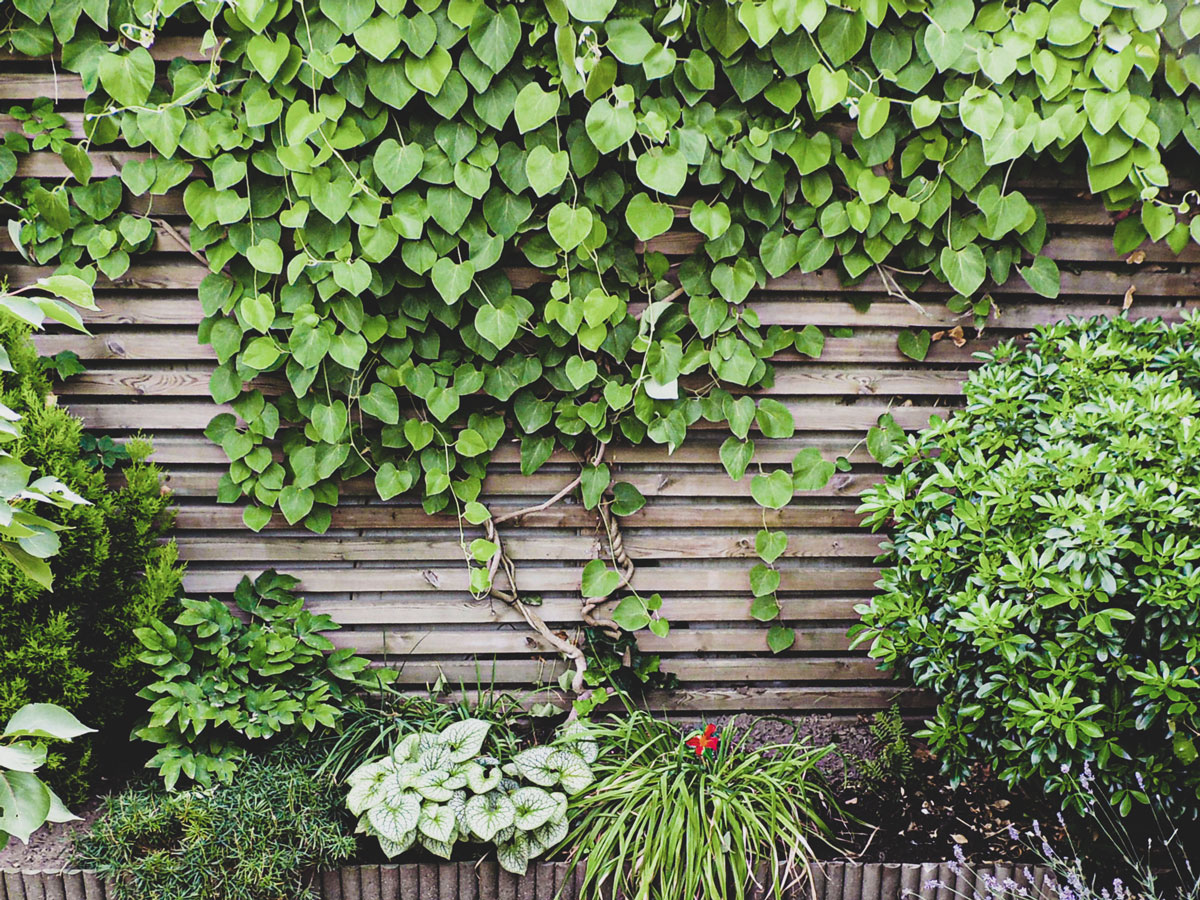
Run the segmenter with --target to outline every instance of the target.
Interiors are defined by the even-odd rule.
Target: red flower
[[[702,734],[689,739],[685,742],[686,746],[690,747],[694,749],[697,757],[703,757],[706,750],[713,750],[715,753],[719,748],[720,737],[715,736],[716,725],[709,723]]]

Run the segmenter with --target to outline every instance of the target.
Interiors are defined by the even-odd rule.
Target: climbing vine
[[[119,141],[156,151],[153,160],[126,163],[120,181],[131,195],[158,194],[184,182],[190,249],[207,262],[200,338],[217,352],[212,397],[233,407],[206,430],[232,461],[218,498],[245,504],[244,522],[257,531],[276,515],[320,533],[329,527],[342,480],[369,475],[383,500],[414,493],[430,514],[450,508],[485,535],[464,542],[475,593],[496,592],[577,659],[521,600],[495,517],[478,498],[491,453],[505,437],[520,440],[522,473],[532,474],[560,449],[581,461],[574,489],[605,524],[614,565],[595,560],[582,571],[585,615],[606,597],[624,597],[600,628],[667,630],[658,598],[633,594],[616,520],[645,502],[632,486],[614,481],[603,454],[610,441],[680,446],[691,429],[727,429],[720,460],[764,508],[778,509],[846,464],[803,449],[788,469],[766,470],[755,462],[755,439],[790,439],[796,427],[788,406],[753,394],[773,381],[771,359],[784,350],[819,357],[824,334],[763,324],[745,300],[771,277],[835,266],[846,281],[877,278],[881,293],[908,300],[923,281],[942,282],[950,308],[987,317],[990,287],[1017,276],[1045,298],[1059,294],[1060,270],[1043,252],[1045,216],[1014,186],[1017,165],[1081,166],[1094,193],[1122,215],[1113,237],[1123,253],[1150,237],[1179,250],[1200,232],[1195,193],[1172,190],[1163,154],[1200,149],[1200,5],[1172,0],[1057,0],[1053,3],[885,0],[551,0],[524,4],[472,0],[15,0],[0,41],[32,57],[54,52],[86,85],[86,142],[56,145],[80,184],[5,189],[23,214],[19,243],[28,256],[110,276],[153,237],[146,217],[116,218],[116,204],[87,205],[86,146]],[[794,643],[775,598],[786,535],[764,528],[756,537],[752,616],[771,624],[767,645],[779,652]],[[158,35],[195,33],[203,57],[157,66],[152,52]],[[654,241],[682,229],[692,254],[673,264]],[[901,333],[901,352],[923,359],[931,336],[922,330]],[[7,139],[0,174],[12,178],[20,139]],[[269,373],[287,382],[281,394],[264,392],[258,379]],[[35,112],[40,128],[60,129],[52,111]]]

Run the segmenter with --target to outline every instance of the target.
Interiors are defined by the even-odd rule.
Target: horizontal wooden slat
[[[678,677],[682,683],[716,684],[735,683],[805,681],[831,682],[846,681],[887,682],[892,676],[880,671],[871,660],[851,657],[784,657],[778,658],[747,659],[743,658],[664,659],[662,670]],[[450,684],[482,685],[552,684],[567,667],[560,659],[546,657],[529,660],[494,659],[428,661],[417,657],[396,667],[399,671],[398,684],[432,684],[441,679]]]
[[[765,464],[788,464],[800,450],[813,447],[830,456],[846,456],[851,462],[869,464],[872,460],[858,434],[799,433],[789,440],[757,438],[755,459]],[[193,436],[164,435],[153,438],[154,459],[159,463],[191,465],[223,465],[229,462],[220,446]],[[720,466],[719,449],[722,440],[719,435],[694,434],[668,458],[671,465],[693,465]],[[605,462],[612,464],[660,464],[664,462],[662,449],[655,445],[610,445],[605,452]],[[492,466],[516,466],[520,461],[519,444],[502,440],[491,454]],[[549,459],[547,465],[578,465],[578,458],[560,448]],[[276,458],[282,458],[282,453],[276,449]]]
[[[172,36],[157,36],[148,49],[152,57],[159,62],[168,62],[176,58],[181,58],[193,61],[206,61],[211,57],[212,51],[201,51],[201,35],[174,35]],[[0,63],[30,62],[30,58],[7,50],[0,51]],[[64,73],[62,77],[79,77],[69,73]],[[58,51],[56,47],[54,59],[59,62]],[[44,57],[37,61],[43,63],[48,62]],[[16,96],[38,96],[25,94]]]
[[[813,298],[781,292],[755,292],[747,303],[766,325],[900,329],[917,327],[940,331],[960,325],[968,339],[976,332],[973,316],[953,313],[938,301],[927,302],[920,308],[905,302],[880,297],[867,305],[834,298]],[[196,326],[205,316],[193,292],[149,297],[123,293],[101,295],[98,311],[88,311],[83,318],[91,325],[109,327],[125,325],[150,326]],[[1022,330],[1058,321],[1066,317],[1112,316],[1121,310],[1124,294],[1097,300],[1063,302],[1032,300],[998,303],[984,323],[984,329]],[[1186,311],[1200,308],[1200,301],[1192,297],[1162,300],[1141,298],[1135,293],[1133,314],[1143,317],[1179,317]],[[1130,283],[1138,286],[1139,271],[1130,272]]]
[[[771,528],[851,528],[861,523],[861,516],[854,512],[856,503],[852,497],[839,504],[810,502],[801,497],[782,510],[763,510],[751,502],[717,504],[706,498],[689,498],[681,503],[667,505],[661,502],[650,503],[621,521],[641,526],[678,530],[687,530],[717,523],[724,527],[756,530],[764,526]],[[457,519],[449,514],[427,515],[419,506],[378,503],[363,506],[343,501],[332,513],[332,528],[413,529],[456,525]],[[206,504],[186,504],[179,509],[176,520],[178,528],[196,530],[233,530],[245,534],[241,510],[238,506],[214,506]],[[564,502],[525,516],[511,528],[596,528],[596,514],[575,503]],[[503,502],[485,496],[496,515],[529,505],[511,500]],[[272,531],[291,530],[278,514],[266,528]]]
[[[217,406],[210,401],[184,402],[149,402],[123,399],[120,403],[72,403],[70,409],[95,428],[125,430],[146,429],[203,430],[218,412],[232,412],[228,405]],[[791,409],[798,429],[819,431],[840,430],[865,430],[875,424],[880,415],[889,412],[902,427],[923,428],[931,414],[947,411],[936,406],[906,406],[890,408],[884,404],[863,402],[853,405],[844,405],[816,399],[811,400],[789,399],[783,404]],[[713,424],[700,420],[691,427],[699,431],[714,429]]]
[[[556,651],[538,635],[525,628],[464,630],[439,626],[435,629],[346,629],[329,633],[330,640],[337,646],[354,648],[366,655],[392,657],[454,655],[469,647],[472,654],[485,658],[494,654],[519,655],[534,652],[548,652],[553,655]],[[638,644],[645,652],[702,653],[758,653],[766,651],[766,628],[723,626],[713,628],[673,628],[667,638],[659,638],[647,632],[638,636]],[[792,652],[817,653],[844,652],[850,646],[844,628],[811,627],[799,631]]]
[[[1200,279],[1193,272],[1175,273],[1142,269],[1131,273],[1091,270],[1061,273],[1061,296],[1122,297],[1129,286],[1134,285],[1140,297],[1165,297],[1194,298]],[[210,271],[197,261],[131,265],[126,273],[116,278],[98,277],[96,286],[98,290],[195,290]],[[807,294],[887,295],[887,290],[874,272],[855,285],[842,285],[835,270],[822,270],[812,273],[794,272],[769,280],[762,290],[769,292],[789,292]],[[11,288],[26,287],[53,273],[53,268],[21,265],[3,267]],[[515,288],[525,287],[545,279],[545,273],[517,268],[506,270]],[[1036,293],[1021,278],[1015,277],[991,292],[996,295],[1032,296]],[[914,292],[916,296],[934,295],[945,297],[952,293],[945,285],[930,281]]]
[[[403,595],[387,592],[371,596],[358,592],[347,596],[311,595],[307,606],[315,612],[328,614],[345,626],[420,626],[435,622],[439,625],[524,625],[520,613],[505,603],[466,595],[449,597],[442,595]],[[670,594],[664,598],[661,614],[670,621],[692,623],[730,622],[743,626],[749,621],[750,597],[694,597]],[[832,596],[789,595],[779,598],[783,619],[792,623],[809,622],[849,621],[855,619],[854,606],[864,601],[864,596]],[[580,602],[579,596],[546,596],[537,610],[548,623],[570,624],[578,621]],[[610,601],[599,608],[606,614],[614,605]]]
[[[319,570],[290,566],[288,571],[300,578],[299,590],[312,593],[345,591],[350,576],[357,591],[427,592],[446,591],[465,593],[469,590],[466,566],[438,565],[425,568],[402,567],[356,567],[352,569],[328,566]],[[639,592],[745,593],[749,588],[749,568],[740,562],[727,566],[699,562],[689,565],[680,564],[643,567],[638,569],[630,585]],[[784,563],[781,567],[781,592],[871,591],[878,577],[877,568],[862,566],[790,566]],[[524,565],[519,568],[518,580],[521,591],[532,593],[576,591],[580,585],[582,567],[552,567]],[[185,578],[185,589],[201,593],[227,593],[232,591],[244,574],[242,570],[192,567]],[[241,568],[262,570],[260,565]]]
[[[414,536],[395,541],[382,541],[376,538],[350,539],[323,537],[299,538],[243,537],[235,539],[179,538],[180,557],[189,561],[254,563],[266,558],[283,562],[440,561],[464,559],[464,548],[458,541],[443,538],[427,539]],[[624,536],[625,551],[638,560],[729,558],[757,558],[752,537],[691,535],[685,545],[672,535],[627,531]],[[598,535],[591,537],[516,537],[505,541],[506,553],[516,562],[546,560],[588,560],[606,555],[608,538]],[[791,537],[783,558],[874,557],[880,553],[880,538],[861,532],[810,534]],[[483,535],[476,528],[466,533],[466,542]]]
[[[615,479],[633,484],[647,498],[666,497],[685,498],[750,497],[750,475],[735,483],[725,473],[697,474],[686,472],[648,472],[623,469],[614,474]],[[489,473],[482,486],[485,496],[515,496],[542,498],[553,496],[572,480],[573,475],[539,472],[529,476],[501,472]],[[215,497],[221,470],[191,471],[171,469],[166,484],[179,497],[195,497],[207,499]],[[803,492],[805,497],[855,496],[866,487],[879,481],[881,476],[870,473],[835,473],[828,485],[821,489]],[[367,478],[356,478],[341,482],[340,493],[342,497],[375,496],[373,481]]]

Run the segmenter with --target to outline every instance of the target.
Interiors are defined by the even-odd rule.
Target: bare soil
[[[101,800],[97,798],[89,801],[81,808],[71,810],[81,819],[65,823],[46,825],[30,836],[29,844],[25,844],[11,837],[6,846],[0,850],[0,868],[17,868],[27,871],[61,871],[70,867],[75,835],[86,831],[98,816],[102,805]]]

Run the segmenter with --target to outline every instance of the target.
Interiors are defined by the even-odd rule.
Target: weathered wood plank
[[[1061,296],[1123,297],[1126,290],[1133,284],[1139,297],[1170,297],[1191,298],[1195,296],[1200,280],[1193,272],[1174,273],[1141,269],[1129,274],[1104,270],[1066,271],[1061,276]],[[172,262],[153,264],[138,263],[130,266],[127,272],[116,278],[98,277],[97,290],[195,290],[210,271],[197,261]],[[762,290],[826,295],[831,294],[886,296],[888,292],[877,274],[870,274],[854,285],[842,285],[835,270],[822,270],[814,273],[792,272],[768,281]],[[52,267],[13,265],[5,267],[11,288],[25,287],[52,273]],[[514,288],[527,287],[546,278],[545,273],[521,268],[506,269]],[[1015,277],[991,292],[996,296],[1030,296],[1036,293],[1021,278]],[[915,292],[918,296],[951,296],[949,287],[930,281]]]
[[[344,626],[422,625],[435,622],[441,625],[523,625],[521,614],[505,603],[468,596],[408,595],[386,592],[373,596],[363,591],[340,596],[314,595],[307,598],[307,606],[315,612],[328,614]],[[732,622],[744,624],[749,621],[750,597],[694,597],[668,594],[663,603],[661,614],[671,621],[694,623]],[[865,596],[828,596],[786,595],[779,598],[782,619],[791,622],[854,621],[854,606],[864,601]],[[546,596],[538,611],[547,622],[571,622],[578,618],[579,596]],[[614,604],[610,602],[600,606],[601,614],[609,612]]]
[[[202,52],[200,48],[201,44],[201,36],[158,36],[149,48],[150,55],[159,62],[169,61],[179,57],[192,61],[207,61],[211,55],[211,51]],[[0,51],[0,62],[31,62],[30,58],[7,49]],[[52,59],[59,62],[60,58],[57,49]],[[35,62],[46,62],[47,58],[38,58]],[[65,77],[79,77],[68,73]],[[31,97],[38,95],[22,95]]]
[[[661,669],[677,676],[683,685],[716,685],[773,682],[891,682],[891,674],[878,670],[871,660],[854,657],[822,657],[742,659],[710,658],[693,660],[663,657]],[[485,657],[469,660],[408,658],[395,663],[400,672],[396,683],[406,685],[431,685],[440,680],[450,684],[492,684],[497,685],[554,684],[567,667],[562,660],[547,656],[541,659],[490,659]]]
[[[448,565],[424,568],[372,567],[349,568],[328,566],[317,569],[289,567],[290,572],[300,578],[299,591],[313,593],[344,591],[352,571],[354,588],[359,591],[424,592],[446,592],[469,593],[466,566]],[[668,564],[638,569],[631,583],[635,590],[653,593],[744,593],[749,589],[748,566],[735,560],[728,568],[708,561],[692,565]],[[781,592],[843,592],[872,590],[879,573],[874,566],[781,566]],[[518,578],[523,592],[536,593],[556,591],[564,593],[579,590],[582,566],[544,567],[527,565],[520,568]],[[257,572],[266,567],[260,565],[233,569],[192,568],[185,577],[184,587],[194,592],[228,593],[233,590],[245,571]]]
[[[807,503],[801,498],[782,510],[764,510],[755,504],[745,503],[714,504],[705,499],[676,505],[650,504],[624,520],[642,526],[685,530],[680,539],[687,540],[688,530],[720,523],[720,527],[757,529],[765,525],[770,528],[849,528],[860,524],[861,516],[854,512],[856,503],[852,498],[841,504]],[[375,502],[369,505],[340,504],[332,513],[332,528],[404,529],[454,526],[458,519],[446,514],[429,516],[418,506]],[[241,510],[238,506],[182,505],[177,516],[177,526],[182,529],[222,530],[231,529],[245,535]],[[596,515],[577,504],[562,503],[524,517],[510,528],[596,528]],[[500,501],[487,498],[491,509],[498,514],[517,509],[512,500]],[[276,516],[266,529],[307,534],[303,529],[292,528]]]
[[[427,539],[415,536],[395,543],[374,538],[347,539],[323,536],[305,539],[267,538],[248,535],[234,539],[179,537],[180,558],[189,561],[254,561],[264,560],[321,562],[463,560],[463,545],[451,538]],[[725,536],[691,535],[685,544],[672,534],[624,532],[625,551],[638,560],[691,559],[757,559],[752,536]],[[577,561],[600,558],[608,552],[607,539],[599,534],[591,536],[513,537],[505,541],[505,551],[514,561],[561,560]],[[782,558],[873,558],[880,553],[881,537],[863,532],[829,534],[804,534],[792,536]],[[483,533],[471,528],[466,535],[467,542]]]
[[[108,403],[82,402],[70,404],[72,411],[83,419],[88,427],[111,430],[203,430],[218,412],[232,412],[232,407],[200,399],[194,402],[147,402],[122,397],[120,402]],[[797,429],[804,431],[866,431],[885,413],[890,413],[901,427],[915,429],[926,425],[931,414],[947,414],[945,405],[895,406],[879,402],[864,402],[853,404],[832,403],[820,399],[788,398],[782,402],[792,411]],[[723,430],[724,426],[699,420],[692,427],[693,431]]]

